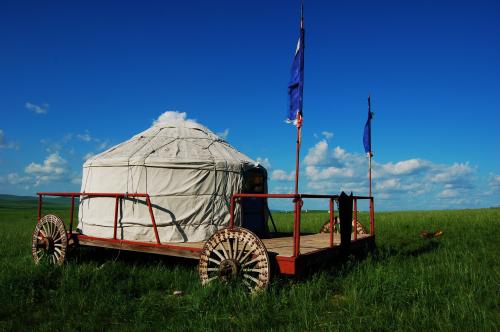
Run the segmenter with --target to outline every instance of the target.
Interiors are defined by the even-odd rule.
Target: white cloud
[[[277,181],[294,181],[295,179],[295,171],[290,171],[292,172],[288,173],[286,171],[279,169],[272,171],[271,179]]]
[[[268,158],[264,158],[258,157],[256,159],[257,163],[258,163],[263,166],[263,167],[267,169],[272,169],[271,164]]]
[[[90,132],[87,132],[83,134],[77,134],[76,137],[80,140],[85,142],[89,142],[93,140],[92,136],[88,133]]]
[[[329,139],[333,138],[334,134],[331,132],[326,131],[322,131],[322,133],[321,133],[325,138],[325,139],[329,140]]]
[[[397,175],[412,174],[428,167],[428,162],[418,159],[410,159],[403,161],[397,162],[396,164],[390,163],[383,165],[382,169],[388,173],[393,175]]]
[[[66,176],[67,172],[67,162],[57,153],[53,153],[46,158],[42,164],[37,163],[33,162],[26,166],[25,172],[34,176],[35,186],[37,186],[43,183],[48,183],[54,181],[59,180]]]
[[[500,175],[490,173],[490,177],[482,180],[477,175],[477,167],[471,165],[467,162],[458,162],[447,164],[442,164],[416,157],[409,159],[384,163],[373,161],[373,193],[376,199],[383,201],[382,207],[393,209],[439,209],[456,206],[465,196],[468,200],[466,206],[472,207],[498,205],[495,198],[500,190]],[[368,174],[368,160],[364,153],[352,153],[339,146],[330,147],[327,140],[323,138],[317,141],[315,145],[310,148],[302,163],[301,177],[302,187],[313,193],[340,193],[341,191],[352,192],[356,195],[367,195],[369,187]],[[273,181],[293,181],[294,177],[285,170],[275,170],[271,179],[270,189]],[[483,182],[490,185],[485,191]]]
[[[81,180],[82,182],[81,176],[77,175],[76,175],[71,179],[71,183],[77,185],[81,185]]]
[[[315,166],[306,166],[306,175],[311,181],[315,181],[328,180],[335,176],[342,177],[354,177],[354,170],[345,168],[338,168],[333,166],[320,169]]]
[[[327,160],[328,148],[328,144],[325,140],[321,140],[313,147],[309,149],[307,154],[305,158],[304,159],[304,163],[307,165],[318,165],[323,163]]]
[[[46,158],[42,164],[38,164],[33,162],[28,165],[25,169],[26,173],[31,174],[54,174],[59,175],[65,173],[66,167],[67,162],[57,153],[53,153]]]
[[[469,163],[455,163],[451,166],[436,165],[434,168],[433,173],[430,177],[431,182],[444,183],[453,183],[460,182],[467,179],[474,171],[472,167],[470,167]]]
[[[104,150],[109,147],[109,142],[107,141],[103,141],[105,142],[101,142],[98,147],[98,150]]]
[[[26,108],[31,111],[37,114],[46,114],[48,111],[49,105],[46,103],[40,106],[30,102],[26,102],[25,105]]]
[[[500,190],[500,175],[491,173],[490,175],[490,179],[489,183],[492,188],[492,189],[496,190]]]
[[[274,186],[272,190],[273,193],[284,194],[289,194],[293,193],[294,189],[293,186]]]
[[[346,152],[345,150],[338,146],[334,149],[333,154],[333,155],[336,159],[341,160],[343,160],[347,158],[349,156]]]
[[[88,153],[84,155],[82,159],[85,161],[94,156],[95,155],[91,152],[88,152]]]
[[[222,132],[218,132],[217,135],[218,136],[223,139],[226,140],[229,134],[229,128],[227,128]]]
[[[163,113],[157,118],[157,119],[153,121],[153,125],[168,124],[175,124],[181,122],[196,122],[196,120],[191,119],[187,119],[187,114],[184,112],[171,111],[167,111]]]
[[[456,189],[445,189],[437,195],[437,197],[442,198],[452,198],[456,197],[460,195],[460,192]]]
[[[6,175],[8,176],[0,177],[0,182],[4,183],[8,183],[14,185],[24,185],[28,184],[31,180],[31,177],[27,176],[22,176],[17,173],[10,173]]]

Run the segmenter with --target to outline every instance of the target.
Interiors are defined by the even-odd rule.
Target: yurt
[[[154,214],[161,242],[193,242],[207,240],[213,233],[229,224],[230,197],[234,193],[267,193],[267,172],[263,167],[231,146],[226,141],[195,121],[180,119],[174,119],[169,121],[154,124],[151,128],[89,159],[84,163],[81,192],[92,193],[146,193],[150,195]],[[114,225],[115,198],[103,197],[84,197],[80,200],[78,229],[83,235],[112,238]],[[119,239],[155,242],[155,237],[148,208],[144,198],[130,198],[120,199],[118,218],[118,230],[117,235]],[[236,225],[242,225],[261,234],[266,228],[267,205],[263,199],[246,199],[242,204],[238,204],[235,215]]]

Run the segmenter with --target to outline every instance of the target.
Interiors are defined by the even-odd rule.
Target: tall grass
[[[215,284],[206,288],[199,285],[195,261],[101,249],[84,248],[71,252],[65,266],[34,266],[30,256],[30,236],[35,223],[36,209],[19,206],[12,208],[0,205],[0,330],[78,330],[95,331],[104,329],[114,331],[187,330],[281,330],[451,330],[494,331],[500,328],[500,308],[499,297],[500,275],[498,229],[500,225],[500,211],[496,209],[445,211],[376,213],[377,250],[363,261],[351,258],[341,263],[335,263],[297,278],[275,277],[268,291],[252,296],[240,288]],[[303,214],[303,230],[316,231],[328,217],[327,213],[312,212]],[[443,230],[443,237],[436,239],[423,239],[418,236],[421,230]],[[276,214],[276,221],[280,230],[286,230],[291,220],[288,214]],[[52,209],[67,220],[68,214],[65,207],[55,205]],[[182,290],[183,296],[173,296],[173,290]],[[360,221],[367,223],[367,214],[360,214]]]

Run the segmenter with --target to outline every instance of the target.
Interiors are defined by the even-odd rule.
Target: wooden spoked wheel
[[[34,262],[37,264],[44,261],[48,263],[61,265],[64,263],[67,245],[67,235],[63,221],[57,216],[49,214],[41,218],[34,230],[32,238],[32,254]]]
[[[270,261],[266,248],[260,239],[250,231],[242,228],[235,228],[231,229],[227,228],[219,231],[212,235],[206,243],[200,256],[199,267],[199,273],[202,284],[205,285],[215,280],[219,280],[223,282],[236,281],[240,281],[252,292],[254,292],[267,287],[270,279]]]

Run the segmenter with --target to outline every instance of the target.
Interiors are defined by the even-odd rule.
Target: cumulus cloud
[[[409,159],[382,163],[373,161],[373,193],[379,199],[384,201],[383,206],[387,208],[396,209],[415,208],[420,209],[434,209],[456,207],[466,196],[468,206],[473,207],[483,204],[480,198],[482,194],[493,196],[500,191],[500,176],[496,174],[491,174],[489,180],[491,190],[487,192],[481,192],[481,185],[477,175],[477,168],[466,162],[459,162],[448,164],[437,163],[420,158]],[[365,154],[348,152],[340,146],[330,147],[328,141],[324,138],[317,141],[315,145],[309,149],[303,160],[301,176],[302,188],[314,193],[338,193],[342,191],[352,192],[356,195],[367,195],[369,186],[368,177],[368,160]],[[279,169],[272,172],[271,181],[294,181],[294,173]]]
[[[25,185],[31,182],[31,178],[32,177],[19,175],[18,173],[10,173],[5,176],[1,177],[0,178],[0,183],[8,183],[14,185]]]
[[[323,168],[318,168],[315,166],[306,166],[306,176],[312,181],[316,181],[327,180],[331,179],[336,176],[339,177],[354,177],[354,170],[346,168],[340,168],[332,166]]]
[[[286,171],[279,169],[275,170],[274,170],[271,175],[271,179],[277,181],[294,181],[295,179],[295,171],[292,171],[288,173]]]
[[[326,131],[322,131],[322,133],[321,133],[327,140],[333,138],[334,134],[331,132]]]
[[[271,164],[268,158],[257,157],[256,159],[257,163],[258,163],[264,167],[264,168],[269,169],[271,168]]]
[[[313,147],[309,149],[307,154],[305,158],[304,159],[304,163],[307,165],[316,165],[324,163],[328,158],[328,144],[326,140],[322,140],[317,143]]]
[[[382,170],[392,175],[398,175],[413,174],[426,168],[429,166],[429,163],[426,161],[418,159],[411,159],[407,160],[394,163],[390,162],[382,166]]]
[[[163,113],[157,118],[157,119],[153,121],[153,125],[168,124],[175,124],[181,122],[196,122],[196,120],[187,118],[187,114],[184,112],[171,111],[167,111]]]
[[[26,166],[25,171],[28,174],[32,174],[35,178],[35,186],[57,180],[60,180],[63,176],[67,175],[67,161],[61,157],[58,153],[53,153],[46,158],[43,163],[37,163],[33,162]]]
[[[434,171],[430,178],[431,182],[444,183],[454,183],[462,181],[465,177],[471,175],[474,171],[472,167],[467,163],[455,163],[451,166],[443,166],[437,165],[434,167]]]
[[[46,114],[48,111],[49,105],[46,103],[45,103],[41,105],[37,105],[33,103],[29,102],[26,102],[25,105],[26,108],[31,111],[37,114]]]

